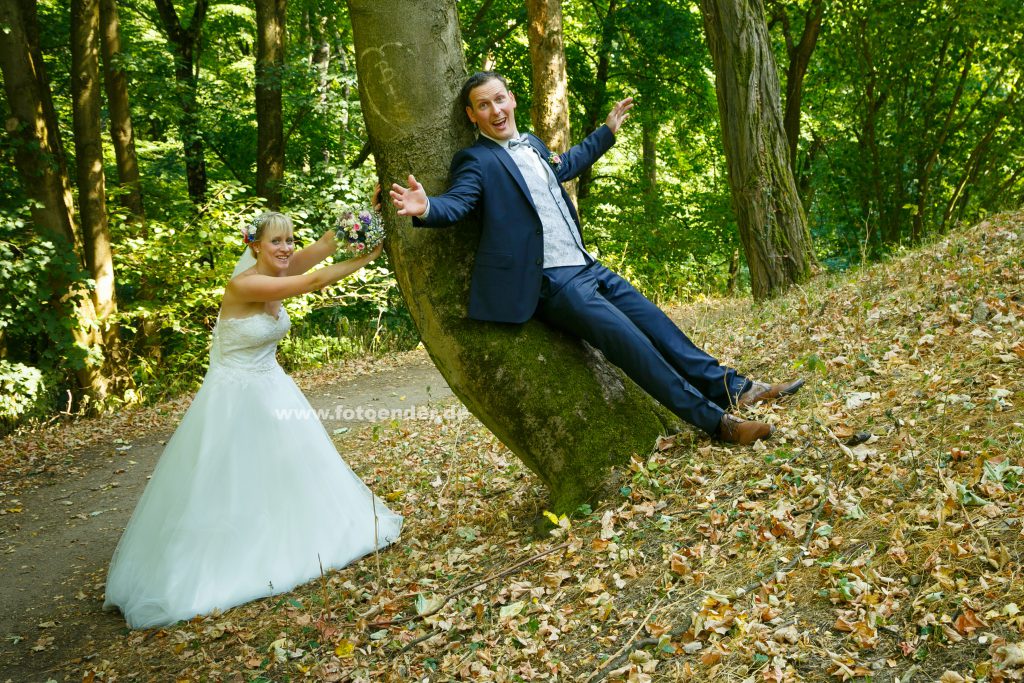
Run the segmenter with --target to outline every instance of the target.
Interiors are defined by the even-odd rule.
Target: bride
[[[165,449],[117,547],[108,572],[104,608],[119,608],[132,629],[160,626],[290,590],[332,568],[340,568],[398,539],[403,517],[387,509],[343,461],[304,396],[275,360],[276,346],[291,326],[282,299],[324,288],[363,267],[381,254],[380,246],[359,257],[309,272],[337,249],[332,230],[306,249],[295,251],[291,220],[281,213],[264,213],[243,232],[248,247],[226,288],[212,342],[209,368],[201,388]]]

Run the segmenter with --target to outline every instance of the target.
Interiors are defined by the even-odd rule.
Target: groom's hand
[[[622,124],[628,117],[630,109],[634,106],[634,101],[632,97],[629,97],[616,103],[608,115],[605,122],[608,127],[613,133],[617,133]]]
[[[427,210],[427,196],[421,184],[417,182],[414,176],[410,174],[408,178],[409,187],[405,188],[397,183],[393,184],[389,193],[396,210],[397,215],[404,216],[420,216]]]

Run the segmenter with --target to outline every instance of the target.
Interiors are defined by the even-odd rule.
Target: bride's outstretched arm
[[[288,271],[289,276],[303,274],[333,254],[337,248],[337,243],[334,230],[328,230],[314,243],[294,253],[290,261]]]
[[[287,275],[278,277],[258,274],[234,278],[227,285],[226,297],[245,302],[260,302],[277,301],[320,289],[341,279],[360,269],[378,257],[382,251],[382,244],[362,256],[327,266],[317,270],[297,275]]]

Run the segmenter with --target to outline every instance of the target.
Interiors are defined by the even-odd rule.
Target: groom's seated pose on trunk
[[[803,379],[777,385],[752,381],[726,367],[691,342],[662,311],[620,277],[601,265],[584,248],[577,212],[560,184],[578,176],[613,145],[616,133],[633,106],[632,97],[616,103],[603,125],[564,154],[554,155],[538,137],[518,134],[514,116],[516,101],[502,76],[491,71],[472,74],[459,95],[469,118],[481,133],[476,143],[456,153],[451,166],[451,186],[445,194],[428,198],[420,184],[410,174],[407,188],[394,184],[390,193],[398,214],[411,216],[416,227],[445,227],[476,211],[483,226],[470,289],[469,316],[475,320],[521,323],[536,315],[548,324],[580,337],[597,348],[648,393],[681,418],[723,441],[747,445],[772,433],[770,424],[745,420],[725,412],[730,408],[794,393],[803,385]]]

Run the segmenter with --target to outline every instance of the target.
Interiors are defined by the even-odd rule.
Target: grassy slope
[[[1015,406],[1024,401],[1024,215],[1001,215],[902,258],[829,281],[821,279],[763,307],[740,301],[711,301],[674,312],[689,332],[716,354],[759,378],[810,376],[809,387],[787,404],[752,411],[780,427],[774,439],[753,449],[727,448],[687,432],[636,458],[630,471],[619,473],[603,504],[548,539],[531,539],[527,530],[544,497],[530,474],[475,421],[392,424],[339,436],[339,448],[361,476],[408,517],[401,544],[298,591],[161,631],[132,633],[105,645],[87,663],[68,663],[63,673],[118,681],[133,673],[141,680],[598,680],[608,675],[635,680],[839,680],[871,676],[876,680],[1018,680],[1024,677],[1022,557],[1023,424]],[[872,435],[867,444],[844,445],[858,431]]]

